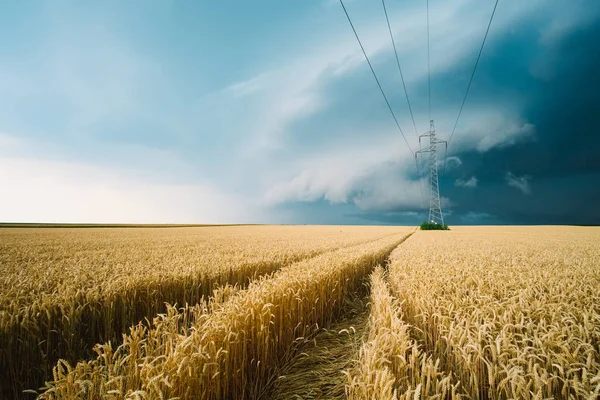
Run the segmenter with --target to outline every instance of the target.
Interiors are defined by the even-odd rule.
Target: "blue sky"
[[[424,184],[378,90],[338,1],[305,1],[209,2],[205,1],[3,2],[0,6],[0,132],[0,222],[284,223],[417,224],[423,219]],[[594,1],[529,1],[501,0],[466,106],[449,149],[448,162],[440,183],[448,222],[456,224],[517,223],[600,223],[600,212],[581,208],[600,195],[599,135],[592,118],[600,112],[599,75],[600,6]],[[431,36],[432,112],[440,138],[449,137],[495,1],[489,0],[430,1]],[[419,133],[428,128],[425,1],[386,1]],[[347,8],[413,150],[418,146],[400,80],[380,0],[346,0]]]

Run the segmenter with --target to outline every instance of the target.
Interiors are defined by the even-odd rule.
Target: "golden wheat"
[[[23,389],[35,389],[43,383],[44,377],[51,378],[51,369],[59,358],[73,361],[90,356],[93,344],[107,341],[118,342],[129,326],[166,310],[164,303],[193,305],[213,294],[214,290],[226,284],[244,286],[252,279],[303,259],[337,249],[385,237],[398,231],[394,228],[237,226],[233,227],[170,228],[142,228],[42,229],[22,228],[0,229],[0,343],[1,397],[18,397]]]
[[[402,303],[400,315],[415,328],[411,332],[421,351],[436,360],[443,372],[454,374],[453,380],[460,383],[457,393],[472,398],[518,398],[522,399],[565,398],[597,399],[600,393],[600,228],[546,227],[458,228],[448,232],[418,232],[391,256],[389,275],[391,291]],[[403,374],[395,373],[393,379],[404,379]]]
[[[454,381],[452,373],[442,371],[439,362],[421,350],[417,342],[411,338],[411,327],[403,321],[399,303],[390,294],[383,270],[379,265],[371,276],[371,302],[368,339],[360,349],[357,367],[348,373],[349,381],[347,392],[349,400],[377,399],[382,400],[406,400],[423,397],[433,399],[459,398],[458,389],[459,383]]]
[[[159,230],[82,230],[78,236],[67,230],[56,230],[52,239],[36,230],[0,231],[9,240],[0,242],[0,261],[7,272],[0,300],[3,328],[22,317],[21,332],[32,332],[24,346],[11,336],[0,336],[0,351],[11,356],[12,367],[31,368],[27,363],[18,364],[15,348],[26,347],[25,360],[34,360],[37,340],[44,342],[40,354],[60,354],[44,340],[57,342],[39,321],[52,321],[66,356],[57,363],[39,399],[132,399],[137,398],[224,399],[263,398],[281,370],[315,335],[347,312],[346,301],[364,293],[363,281],[371,274],[370,312],[364,344],[348,360],[355,359],[355,367],[347,372],[347,394],[350,400],[382,399],[565,399],[572,398],[597,399],[600,395],[600,229],[564,227],[457,227],[448,232],[420,231],[398,246],[412,231],[405,228],[289,227],[224,227]],[[95,357],[79,356],[91,338],[109,338],[94,347]],[[10,295],[20,298],[11,304]],[[138,323],[143,317],[152,321]]]
[[[109,398],[119,399],[136,397],[155,398],[206,399],[253,398],[259,395],[267,382],[275,377],[278,368],[293,352],[298,345],[315,334],[320,326],[330,324],[339,314],[344,300],[350,293],[359,289],[364,278],[376,263],[381,263],[407,234],[402,234],[359,245],[325,253],[282,269],[272,277],[260,279],[232,297],[213,313],[203,314],[193,322],[192,327],[182,334],[180,321],[181,315],[172,309],[171,314],[157,317],[151,329],[140,325],[133,328],[121,346],[114,350],[110,344],[96,346],[98,356],[95,360],[80,362],[74,367],[61,361],[55,370],[54,378],[40,398],[45,399],[88,398],[92,399]]]

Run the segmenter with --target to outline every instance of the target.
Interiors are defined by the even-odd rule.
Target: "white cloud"
[[[0,152],[4,153],[8,151],[9,152],[22,149],[27,145],[27,141],[19,138],[14,135],[10,135],[2,132],[0,132]]]
[[[519,115],[519,111],[508,108],[499,108],[494,106],[489,108],[478,107],[479,109],[471,110],[470,114],[462,123],[462,129],[456,131],[455,135],[452,140],[450,149],[454,152],[469,150],[476,150],[483,153],[495,148],[501,148],[511,146],[519,142],[534,139],[536,130],[534,125],[523,120]],[[446,122],[446,115],[441,119]]]
[[[424,206],[423,193],[427,180],[413,180],[406,175],[417,171],[412,156],[399,150],[400,143],[393,139],[388,142],[373,144],[369,147],[346,148],[334,154],[312,157],[301,161],[297,166],[300,171],[292,178],[273,183],[267,191],[263,199],[268,206],[293,201],[302,201],[307,202],[323,199],[333,203],[353,203],[363,210],[389,210],[406,209],[413,210]]]
[[[513,187],[521,191],[522,193],[527,195],[531,193],[531,189],[529,183],[531,176],[526,175],[519,177],[508,171],[505,178],[509,186]]]
[[[375,175],[366,180],[359,193],[353,198],[353,202],[362,210],[388,211],[401,209],[406,210],[412,210],[420,208],[424,208],[424,200],[420,191],[420,186],[425,182],[406,180],[401,177],[387,175],[379,176]]]
[[[238,98],[242,97],[259,92],[264,89],[271,75],[272,74],[266,73],[262,73],[248,80],[234,83],[226,87],[225,91],[229,93],[234,97]]]
[[[316,111],[323,105],[323,100],[320,94],[314,87],[319,71],[303,65],[288,65],[283,68],[264,72],[245,81],[235,83],[225,88],[225,93],[230,93],[232,98],[239,101],[242,97],[251,102],[252,114],[243,119],[237,120],[238,128],[247,137],[252,138],[242,141],[248,144],[246,148],[242,149],[242,155],[260,157],[266,152],[281,149],[285,136],[286,131],[290,124],[302,117],[307,116]],[[221,100],[221,107],[230,107],[230,101],[226,98]]]
[[[551,16],[550,22],[540,30],[540,42],[546,45],[550,45],[561,39],[567,34],[592,22],[597,18],[600,11],[597,7],[591,7],[584,2],[571,2],[568,7],[561,7],[561,11]]]
[[[457,179],[454,184],[458,187],[469,188],[476,188],[478,183],[478,179],[474,176],[471,177],[471,178],[465,181],[466,180],[461,179]]]
[[[312,201],[324,199],[332,203],[353,203],[363,210],[411,210],[424,207],[427,189],[426,179],[414,179],[417,174],[414,158],[406,150],[400,138],[391,130],[386,140],[379,139],[371,145],[363,143],[343,143],[335,153],[322,154],[298,160],[289,171],[284,171],[278,182],[272,182],[267,189],[263,200],[270,205],[293,201]],[[479,118],[474,119],[473,128],[457,138],[455,145],[461,151],[487,151],[494,147],[507,145],[532,135],[533,125],[515,122],[511,114],[503,114],[496,109],[478,113]],[[454,182],[458,186],[469,188],[477,187],[478,181],[474,176],[467,180]],[[459,166],[463,163],[457,156],[450,156],[446,161],[449,170]],[[421,174],[426,175],[428,170],[426,165],[420,167]],[[452,207],[452,202],[446,198],[444,208]],[[493,129],[476,128],[485,126],[486,121]],[[381,134],[370,133],[380,139]]]
[[[349,152],[345,151],[334,154],[329,154],[325,157],[312,156],[298,162],[298,166],[293,168],[299,170],[292,179],[287,179],[288,173],[281,181],[273,183],[267,191],[263,200],[268,204],[279,204],[288,201],[314,201],[322,198],[333,203],[347,203],[358,181],[368,174],[370,170],[381,162],[381,158],[387,155],[382,154],[379,147],[374,147],[370,149],[365,148]]]
[[[178,185],[150,183],[124,176],[122,171],[109,170],[89,165],[49,161],[29,158],[0,158],[0,184],[4,194],[0,198],[0,222],[77,222],[122,223],[236,223],[247,220],[249,214],[243,202],[205,185]]]
[[[513,124],[509,126],[499,128],[482,137],[479,141],[476,147],[478,151],[485,152],[495,147],[504,147],[514,145],[516,142],[532,136],[535,132],[535,126],[529,123],[525,123],[520,125]]]
[[[463,164],[460,158],[456,156],[446,157],[445,161],[442,161],[441,164],[443,166],[448,170],[454,169],[459,167]]]

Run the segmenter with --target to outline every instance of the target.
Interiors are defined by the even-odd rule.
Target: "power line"
[[[405,82],[400,64],[398,55],[390,24],[385,4],[385,0],[382,0],[382,3],[390,36],[392,42],[395,55],[404,90],[406,97],[407,102],[416,134],[418,138],[418,131],[416,125],[415,120],[412,109],[409,99]]]
[[[499,0],[496,0],[494,8],[492,13],[490,19],[479,53],[471,76],[467,89],[460,108],[459,113],[453,128],[452,132],[448,141],[448,145],[449,145],[455,132],[457,125],[461,115],[469,92],[476,70],[487,38],[496,10]]]
[[[426,5],[427,3],[427,53],[428,75],[428,88],[429,110],[429,118],[431,121],[431,82],[430,59],[430,38],[429,15],[429,5],[428,7],[429,0],[427,0]]]
[[[408,94],[400,63],[399,58],[392,31],[390,22],[385,3],[385,0],[382,0],[382,4],[389,32],[395,55],[396,60],[407,102],[416,136],[419,137],[419,135],[414,116]],[[422,185],[420,168],[416,157],[415,157],[421,197],[422,206],[425,208],[425,199]]]
[[[389,110],[392,115],[395,122],[410,152],[414,157],[414,153],[407,140],[403,132],[395,115],[386,95],[385,94],[377,76],[368,57],[360,39],[342,0],[340,2],[352,29],[359,44],[366,60],[374,77],[381,92],[384,98]]]

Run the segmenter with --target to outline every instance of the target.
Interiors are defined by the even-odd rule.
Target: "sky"
[[[338,0],[276,1],[89,1],[31,1],[0,2],[0,149],[0,222],[193,223],[374,224],[418,224],[427,218],[427,165],[418,167],[380,93]],[[600,224],[600,133],[596,119],[600,113],[600,4],[595,0],[500,0],[461,118],[446,153],[439,147],[440,192],[447,224]],[[419,149],[418,135],[429,130],[426,0],[386,0],[386,6],[416,125],[412,121],[380,0],[345,0],[345,4],[412,151]],[[431,117],[440,140],[449,140],[494,6],[494,0],[430,0],[430,38]]]

